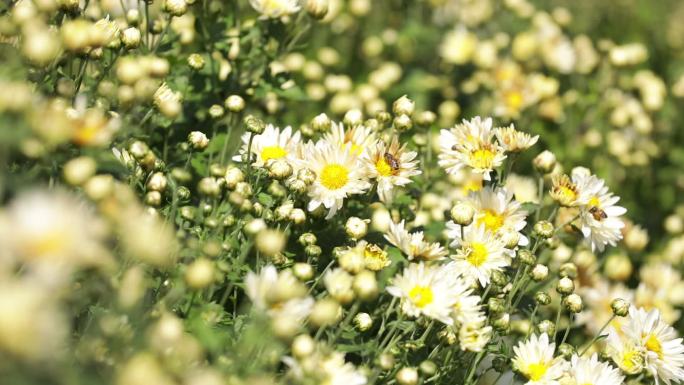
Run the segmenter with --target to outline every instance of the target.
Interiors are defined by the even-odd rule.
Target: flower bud
[[[507,313],[503,313],[492,321],[491,324],[495,330],[499,331],[500,332],[506,332],[510,327],[510,315]]]
[[[362,300],[367,301],[372,300],[376,298],[379,292],[377,280],[374,273],[369,271],[362,271],[354,277],[353,285],[352,286],[357,296]]]
[[[543,320],[537,324],[537,329],[539,333],[545,333],[548,335],[553,335],[555,331],[556,327],[556,326],[553,321],[547,320]]]
[[[569,360],[576,352],[575,348],[571,345],[567,343],[563,343],[558,346],[558,353],[564,358]]]
[[[238,184],[244,181],[244,173],[239,168],[232,166],[228,166],[224,177],[226,184],[226,188],[230,190],[234,190]]]
[[[185,14],[187,10],[187,5],[186,0],[165,0],[164,5],[164,10],[173,16],[181,16]]]
[[[352,250],[344,252],[340,256],[338,261],[341,267],[348,272],[352,274],[356,274],[360,272],[364,269],[365,265],[364,257],[358,253]]]
[[[329,298],[325,298],[317,301],[314,305],[310,315],[309,319],[313,325],[319,327],[333,324],[338,321],[341,314],[341,307],[337,301]]]
[[[331,121],[328,116],[324,113],[322,113],[313,118],[310,125],[313,130],[320,132],[325,132],[329,130],[331,126]]]
[[[161,172],[157,172],[152,174],[147,183],[147,188],[150,190],[162,192],[166,189],[167,185],[167,179],[165,175]]]
[[[568,295],[574,292],[575,286],[573,280],[567,277],[562,277],[558,282],[556,288],[556,290],[559,294],[564,295]]]
[[[404,367],[398,371],[395,377],[399,385],[417,385],[419,377],[418,376],[418,372],[415,368],[411,367]]]
[[[419,368],[420,372],[428,376],[430,376],[434,375],[437,371],[437,366],[433,361],[429,360],[425,360],[420,363]]]
[[[547,305],[551,302],[551,298],[549,294],[545,292],[541,291],[539,291],[534,295],[534,299],[537,305],[543,306]]]
[[[243,121],[245,125],[248,132],[255,134],[260,134],[264,132],[265,126],[264,122],[260,119],[251,115],[247,115]]]
[[[206,148],[209,144],[209,140],[205,134],[199,131],[192,131],[188,136],[187,140],[190,145],[196,150],[202,150]]]
[[[358,240],[364,237],[367,233],[368,226],[369,220],[363,220],[357,217],[351,217],[346,221],[345,228],[346,233],[352,240]]]
[[[207,287],[214,282],[215,274],[214,264],[206,258],[200,258],[189,265],[185,273],[185,283],[191,288],[199,290]]]
[[[505,301],[502,299],[494,297],[488,299],[487,305],[489,312],[489,314],[500,314],[504,312],[505,310]]]
[[[292,166],[285,160],[281,159],[271,160],[268,166],[269,173],[269,177],[278,180],[284,180],[291,176],[293,172]]]
[[[514,249],[519,243],[520,239],[520,234],[519,232],[514,230],[515,229],[507,229],[502,232],[501,237],[505,247],[510,249]]]
[[[314,18],[318,19],[322,19],[328,14],[329,8],[329,0],[306,0],[305,8],[308,14]]]
[[[452,218],[456,224],[463,226],[467,226],[472,223],[475,211],[473,207],[470,203],[464,202],[457,202],[453,207],[450,212]]]
[[[289,220],[294,224],[296,225],[300,225],[306,222],[306,215],[305,211],[299,208],[294,208],[291,212],[289,216]]]
[[[530,266],[534,265],[536,262],[536,256],[528,249],[522,249],[522,248],[517,251],[517,257],[519,261],[523,264]]]
[[[629,311],[630,304],[626,301],[620,298],[615,298],[611,303],[611,308],[613,312],[613,314],[619,317],[624,317],[628,315]]]
[[[581,312],[583,307],[583,303],[581,297],[577,294],[573,293],[564,297],[562,302],[564,307],[569,311],[573,313],[577,313]]]
[[[305,255],[312,258],[316,258],[320,256],[322,252],[322,249],[317,245],[309,245],[305,247]]]
[[[412,122],[411,118],[407,115],[399,115],[394,118],[393,123],[394,128],[399,132],[404,132],[410,130],[412,127]]]
[[[533,280],[537,282],[540,282],[544,280],[548,277],[548,274],[549,270],[547,266],[540,264],[538,264],[534,266],[534,268],[530,271],[530,275]]]
[[[260,218],[255,218],[257,219],[253,219],[245,224],[244,229],[245,233],[251,236],[257,235],[259,233],[263,231],[267,228],[266,224],[264,220]]]
[[[270,229],[259,232],[256,236],[255,245],[258,251],[262,253],[267,256],[273,256],[281,252],[285,247],[287,240],[285,234],[277,230]]]
[[[309,263],[299,262],[294,264],[292,268],[294,276],[301,281],[307,281],[313,278],[314,272],[313,268]]]
[[[231,95],[226,98],[226,99],[224,103],[225,106],[229,111],[234,112],[238,112],[242,111],[245,107],[245,102],[243,98],[241,96],[237,95]]]
[[[448,346],[453,345],[458,342],[458,337],[451,328],[445,328],[439,332],[438,335],[440,342]]]
[[[343,119],[344,124],[348,125],[349,126],[356,126],[361,124],[363,119],[363,115],[361,111],[357,109],[354,109],[347,111],[344,116]]]
[[[393,113],[396,115],[406,115],[410,117],[414,113],[415,107],[415,102],[410,99],[405,95],[394,101],[393,106]]]
[[[86,182],[83,187],[85,193],[91,200],[98,201],[110,195],[114,188],[114,178],[110,175],[95,175]]]
[[[316,344],[312,337],[307,334],[303,334],[294,338],[291,347],[292,352],[295,357],[299,358],[303,358],[307,357],[313,353],[315,349]]]
[[[201,70],[205,65],[205,60],[203,56],[199,54],[195,53],[192,54],[187,57],[187,62],[190,67],[195,70]]]
[[[508,276],[504,273],[498,270],[493,270],[491,276],[491,280],[493,284],[497,286],[502,287],[506,286],[509,282],[509,280]]]
[[[146,205],[156,207],[160,206],[162,201],[162,196],[160,192],[158,191],[150,191],[145,194],[144,201]]]
[[[300,235],[298,239],[298,243],[303,246],[314,245],[317,243],[317,237],[312,233],[307,232]]]
[[[136,48],[140,45],[141,39],[141,33],[139,29],[135,27],[130,27],[121,32],[121,40],[124,45],[127,49],[132,49]]]
[[[633,269],[633,266],[629,257],[629,256],[623,253],[615,253],[608,256],[605,263],[604,267],[604,271],[607,277],[613,280],[618,281],[625,281],[631,277]]]
[[[373,321],[371,317],[368,313],[361,312],[356,315],[353,319],[353,323],[356,329],[362,332],[364,332],[368,330],[372,327],[373,323]]]
[[[395,359],[393,355],[389,353],[383,353],[379,356],[378,360],[378,364],[380,368],[386,371],[393,369],[395,363]]]
[[[543,220],[536,223],[535,224],[533,228],[534,233],[543,238],[547,238],[547,239],[552,237],[555,229],[554,228],[553,224],[548,221],[544,220]]]
[[[577,267],[574,263],[568,262],[569,263],[565,263],[560,267],[559,271],[559,275],[562,277],[567,277],[571,279],[575,279],[578,275],[578,271]]]
[[[221,190],[220,191],[220,186],[216,178],[212,177],[204,177],[199,181],[197,189],[200,194],[211,197],[216,197],[220,194]]]
[[[316,179],[316,175],[315,172],[308,168],[302,168],[304,169],[300,169],[297,173],[297,179],[298,179],[304,182],[307,186],[312,184]]]
[[[97,167],[97,163],[92,157],[82,156],[81,157],[75,158],[66,163],[63,170],[63,175],[66,182],[74,186],[78,186],[82,184],[95,174]]]
[[[538,172],[542,174],[547,174],[553,171],[553,170],[556,165],[556,159],[555,155],[551,152],[547,150],[545,150],[533,159],[533,165]]]
[[[213,104],[215,105],[210,106],[209,111],[208,109],[209,116],[213,118],[214,119],[218,119],[222,117],[223,117],[224,113],[225,112],[223,107],[217,104]]]

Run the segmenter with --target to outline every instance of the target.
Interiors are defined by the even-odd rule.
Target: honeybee
[[[591,213],[595,220],[600,221],[607,218],[607,214],[601,209],[595,206],[593,206],[589,209],[589,213]]]
[[[389,165],[393,172],[394,172],[398,171],[400,167],[399,160],[393,156],[393,155],[388,152],[384,152],[384,158],[385,162]]]

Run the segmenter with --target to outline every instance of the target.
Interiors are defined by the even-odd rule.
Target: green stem
[[[582,351],[582,352],[578,355],[583,356],[590,348],[601,336],[601,334],[605,329],[613,320],[616,316],[612,315],[610,319],[603,325],[597,334],[590,342]]]

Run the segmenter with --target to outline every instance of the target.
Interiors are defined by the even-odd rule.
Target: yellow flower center
[[[505,102],[508,107],[514,110],[517,110],[522,106],[523,102],[523,97],[521,93],[517,91],[511,91],[506,94],[505,98]]]
[[[573,190],[570,188],[566,186],[559,186],[556,191],[559,198],[558,200],[565,203],[569,203],[574,202],[577,198],[577,193]]]
[[[657,353],[660,358],[662,359],[663,355],[662,346],[655,334],[651,333],[648,338],[645,344],[646,347],[649,351]]]
[[[482,182],[479,180],[469,180],[464,184],[463,189],[466,194],[470,192],[475,192],[481,190],[482,186]]]
[[[476,242],[471,243],[469,253],[466,259],[472,265],[478,267],[482,265],[486,261],[488,256],[488,252],[487,248],[483,243]]]
[[[376,163],[375,166],[377,171],[380,176],[388,176],[392,175],[393,171],[391,166],[381,157]]]
[[[427,286],[420,286],[418,285],[414,287],[409,291],[409,298],[413,303],[416,307],[421,308],[425,307],[433,302],[433,293],[431,288]]]
[[[487,148],[481,148],[474,151],[470,153],[470,159],[472,167],[478,169],[491,169],[492,167],[495,156],[494,152]]]
[[[272,159],[277,159],[285,157],[287,154],[286,150],[279,146],[267,146],[262,149],[260,156],[263,162],[267,162]]]
[[[68,248],[69,239],[67,235],[62,231],[58,229],[50,231],[35,239],[26,246],[26,252],[28,256],[37,257],[52,256],[63,252]]]
[[[600,200],[597,198],[599,197],[594,196],[588,201],[588,205],[594,207],[599,207],[600,203]]]
[[[350,152],[355,155],[361,155],[362,151],[363,153],[363,148],[360,146],[352,142],[351,141],[351,145]]]
[[[486,229],[491,232],[495,232],[499,230],[503,226],[504,222],[503,216],[489,209],[485,209],[482,214],[478,220],[478,225],[484,225]]]
[[[538,381],[543,378],[548,368],[546,364],[542,362],[534,363],[528,366],[526,374],[529,380],[534,381]]]
[[[325,187],[330,190],[336,190],[341,188],[345,186],[349,179],[349,172],[347,168],[339,164],[332,163],[325,166],[321,172],[320,179],[321,184]]]
[[[622,368],[628,373],[632,373],[636,370],[640,370],[641,356],[639,351],[635,349],[632,349],[625,352],[622,357]]]

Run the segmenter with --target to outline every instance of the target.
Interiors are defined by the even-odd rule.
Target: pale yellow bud
[[[66,182],[74,186],[78,186],[82,184],[95,174],[97,168],[97,164],[93,158],[85,156],[82,156],[71,160],[65,164],[63,171],[64,178]]]
[[[195,261],[187,267],[185,274],[185,283],[191,288],[200,290],[207,287],[215,281],[215,268],[213,263],[207,259],[201,258]]]

